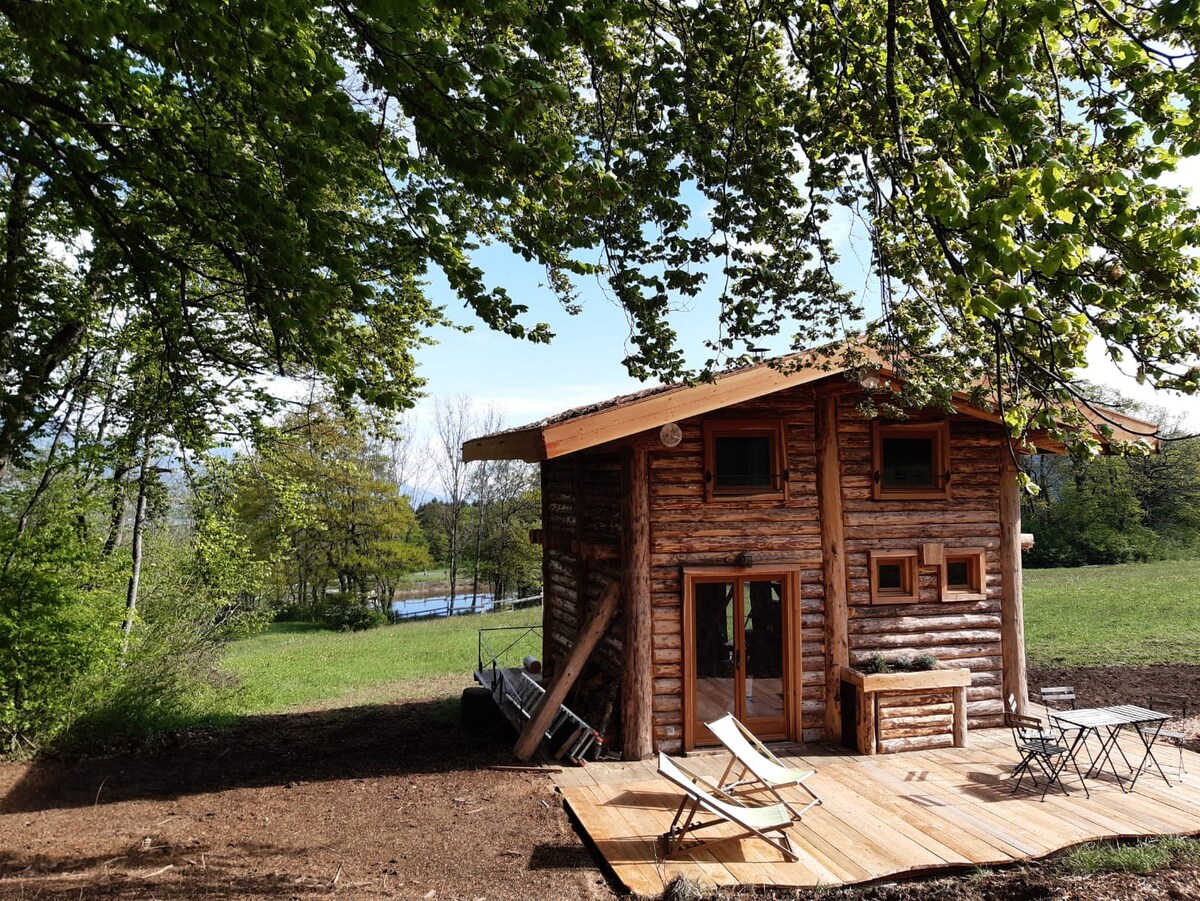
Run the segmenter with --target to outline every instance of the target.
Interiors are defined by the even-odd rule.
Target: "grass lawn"
[[[222,662],[222,669],[243,682],[233,702],[235,715],[345,706],[436,695],[452,696],[471,683],[477,655],[478,629],[541,623],[540,607],[503,613],[423,620],[386,626],[364,632],[338,633],[299,623],[276,623],[260,635],[231,644]]]
[[[334,633],[307,624],[281,623],[252,638],[230,644],[221,667],[243,683],[226,712],[233,715],[334,707],[419,697],[453,696],[469,683],[476,659],[478,628],[540,623],[540,608],[496,614],[435,619],[399,624],[359,633]],[[1200,560],[1117,566],[1025,571],[1026,644],[1031,663],[1072,665],[1200,662]]]
[[[1139,564],[1025,571],[1024,589],[1027,651],[1031,663],[1074,665],[1174,663],[1200,663],[1200,559]]]

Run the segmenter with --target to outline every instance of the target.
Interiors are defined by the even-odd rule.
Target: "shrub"
[[[119,571],[113,561],[104,560],[87,541],[81,539],[72,521],[74,512],[65,505],[55,507],[49,517],[36,520],[18,537],[14,518],[0,515],[0,649],[0,730],[9,752],[33,745],[63,730],[89,701],[85,690],[95,674],[108,668],[119,653],[122,600]],[[53,505],[60,499],[51,493],[46,504]]]
[[[253,631],[266,622],[269,613],[258,600],[262,568],[251,559],[242,539],[216,505],[197,504],[188,527],[147,527],[140,593],[127,650],[122,650],[122,629],[131,558],[123,548],[105,555],[102,542],[89,532],[86,495],[70,495],[74,485],[63,479],[40,498],[36,512],[19,536],[11,507],[25,507],[26,497],[16,492],[0,498],[0,713],[0,731],[10,751],[49,745],[89,744],[171,727],[211,709],[214,693],[229,687],[216,673],[214,662],[226,639]]]
[[[361,631],[385,625],[390,621],[385,613],[353,593],[336,593],[328,596],[322,612],[322,620],[327,627],[339,631]]]
[[[863,673],[872,674],[886,673],[890,671],[890,667],[886,658],[881,653],[877,653],[870,656],[860,668]]]

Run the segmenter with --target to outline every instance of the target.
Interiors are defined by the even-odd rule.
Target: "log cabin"
[[[731,711],[763,740],[840,741],[866,754],[962,744],[967,728],[1001,725],[1006,698],[1023,710],[1027,702],[1022,604],[1021,536],[1017,452],[1060,452],[1063,448],[1035,434],[1018,450],[997,414],[957,397],[953,413],[915,410],[896,422],[867,416],[864,401],[895,382],[896,374],[877,359],[853,369],[823,357],[797,355],[731,370],[705,383],[657,387],[464,443],[465,460],[518,459],[541,464],[542,528],[530,536],[544,548],[543,671],[549,680],[545,707],[558,707],[572,687],[571,708],[613,723],[624,759],[688,751],[713,742],[703,723]],[[895,673],[885,682],[859,669],[881,655],[888,660],[932,654],[938,665],[933,673]],[[1155,434],[1154,425],[1109,410],[1107,431],[1127,441]],[[532,754],[540,732],[532,722],[516,745],[519,757]]]

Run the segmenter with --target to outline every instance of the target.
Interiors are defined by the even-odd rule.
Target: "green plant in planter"
[[[886,658],[881,653],[877,653],[869,657],[861,667],[861,671],[867,674],[875,674],[886,673],[890,671],[890,667]]]
[[[890,660],[879,652],[870,656],[859,668],[865,674],[878,674],[892,672],[914,672],[935,670],[938,666],[938,659],[930,654],[924,654],[913,657],[906,655],[900,655]]]

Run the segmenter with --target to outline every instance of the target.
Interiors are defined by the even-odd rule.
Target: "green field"
[[[230,644],[221,668],[241,681],[231,713],[249,714],[343,706],[439,695],[452,696],[469,684],[476,665],[478,629],[541,623],[540,607],[510,612],[415,621],[354,633],[336,633],[307,624],[277,623],[260,635]]]
[[[221,667],[242,682],[228,712],[233,715],[352,705],[420,697],[456,695],[469,682],[476,658],[478,628],[540,623],[540,608],[505,613],[410,622],[358,633],[335,633],[305,624],[278,623],[261,635],[231,644]],[[1051,570],[1029,570],[1024,574],[1027,647],[1031,663],[1073,665],[1178,662],[1200,663],[1200,561],[1177,561],[1147,564]]]
[[[1078,665],[1174,663],[1200,663],[1200,559],[1139,564],[1025,571],[1025,609],[1027,653],[1031,664]]]

